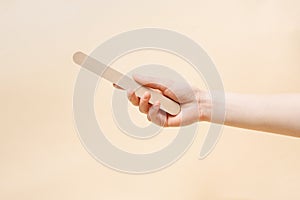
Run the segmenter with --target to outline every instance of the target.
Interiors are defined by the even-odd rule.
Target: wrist
[[[198,111],[198,117],[199,121],[205,121],[209,122],[211,121],[212,105],[211,94],[210,96],[209,92],[196,89],[196,96]]]

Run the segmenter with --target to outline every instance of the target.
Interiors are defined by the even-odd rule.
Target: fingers
[[[166,121],[167,123],[167,116],[165,112],[160,110],[160,102],[158,101],[154,103],[149,109],[149,111],[147,115],[148,120],[160,126],[165,126],[167,125]]]
[[[145,94],[140,98],[135,95],[134,91],[130,90],[127,93],[129,101],[134,105],[137,106],[139,106],[139,111],[143,113],[147,114],[151,105],[149,102],[150,98],[151,98],[151,94],[149,92],[145,92]]]
[[[133,76],[134,80],[142,85],[146,86],[151,88],[160,90],[164,95],[176,101],[178,101],[178,99],[174,93],[171,88],[172,88],[174,84],[172,80],[164,79],[158,77],[144,76],[140,74],[134,74]]]
[[[165,91],[170,83],[167,82],[167,80],[162,79],[155,77],[145,76],[138,74],[134,74],[133,76],[134,80],[141,84],[142,85],[156,89],[158,89],[162,91]]]
[[[138,106],[140,101],[139,99],[140,98],[136,96],[133,90],[128,90],[127,92],[127,96],[129,100],[133,105]]]
[[[148,113],[147,118],[151,120],[149,121],[155,121],[156,118],[158,114],[160,106],[160,104],[157,100],[157,102],[155,102],[151,108]]]
[[[133,91],[128,91],[128,98],[133,105],[139,106],[139,111],[142,113],[147,114],[147,119],[152,122],[160,126],[166,126],[167,116],[165,112],[160,110],[160,103],[159,101],[155,102],[152,106],[149,102],[151,95],[149,92],[145,92],[143,96],[141,98],[137,97]]]
[[[150,101],[151,96],[149,92],[145,92],[145,93],[141,99],[140,98],[139,107],[140,112],[147,114],[151,105],[149,103],[149,99]]]

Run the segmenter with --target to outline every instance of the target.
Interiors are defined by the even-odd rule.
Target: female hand
[[[169,80],[164,79],[156,77],[144,76],[135,74],[133,77],[135,81],[144,86],[157,90],[167,97],[179,103],[182,111],[175,116],[169,114],[161,110],[160,109],[160,102],[155,102],[152,106],[149,102],[151,95],[147,92],[140,98],[135,95],[134,91],[127,91],[128,98],[132,104],[139,107],[139,111],[147,115],[148,120],[158,125],[167,127],[188,125],[195,122],[199,121],[208,120],[210,119],[210,104],[211,104],[208,93],[199,90],[199,89],[190,87],[189,83]]]

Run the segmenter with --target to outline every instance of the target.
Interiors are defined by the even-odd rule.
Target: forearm
[[[251,95],[243,94],[227,93],[225,105],[226,105],[226,115],[224,124],[230,126],[256,130],[276,133],[293,136],[300,137],[300,94],[291,94],[269,95]]]

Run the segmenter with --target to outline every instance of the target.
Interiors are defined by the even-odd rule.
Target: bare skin
[[[243,94],[231,93],[226,93],[225,110],[226,114],[224,124],[230,126],[255,130],[275,133],[297,137],[300,137],[300,94],[288,94],[266,95]],[[211,97],[207,91],[203,91],[197,88],[188,89],[179,85],[181,84],[172,84],[168,85],[168,81],[157,78],[138,75],[134,75],[133,78],[140,84],[160,91],[166,96],[180,103],[181,111],[178,115],[174,116],[167,114],[159,109],[160,107],[160,102],[155,102],[152,106],[149,102],[150,94],[146,92],[142,98],[137,97],[133,91],[127,91],[128,98],[132,104],[139,107],[139,111],[147,115],[148,120],[158,125],[167,127],[174,126],[179,126],[191,124],[196,122],[203,121],[218,123],[211,120],[211,114],[212,108]],[[188,115],[184,115],[181,113],[188,113]]]

